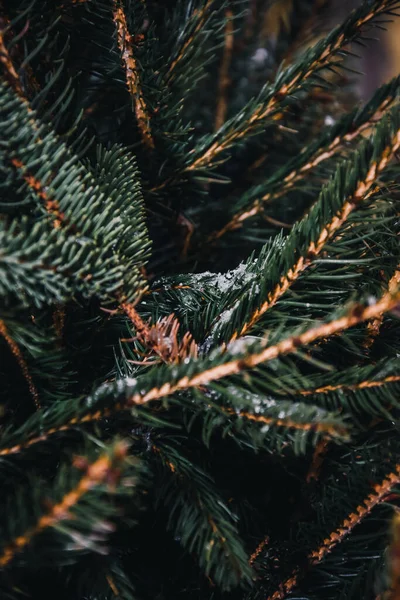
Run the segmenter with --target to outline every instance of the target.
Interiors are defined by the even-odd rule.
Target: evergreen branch
[[[396,465],[393,471],[379,483],[373,486],[373,491],[357,508],[354,512],[350,513],[346,519],[344,519],[340,526],[330,533],[330,535],[323,540],[322,544],[308,555],[308,563],[311,567],[318,564],[345,538],[352,532],[354,528],[362,522],[365,517],[367,517],[376,506],[381,503],[394,487],[400,483],[400,465]],[[280,586],[274,593],[268,596],[268,600],[284,600],[286,596],[298,585],[301,574],[300,569],[296,568],[289,577]]]
[[[9,26],[7,22],[8,21],[4,15],[4,9],[1,1],[0,3],[0,64],[2,64],[4,69],[6,78],[11,86],[19,96],[23,97],[23,92],[19,77],[10,56],[4,39]]]
[[[267,181],[248,190],[240,203],[246,206],[236,213],[224,227],[209,236],[208,241],[213,241],[221,238],[224,234],[237,228],[249,218],[262,212],[264,206],[286,194],[291,190],[313,170],[322,163],[329,160],[342,150],[345,146],[359,137],[366,130],[381,119],[385,111],[394,101],[397,97],[400,83],[400,77],[395,77],[392,81],[378,89],[372,98],[363,109],[357,109],[344,117],[318,140],[302,151],[299,156],[290,161]],[[263,190],[268,190],[264,195]]]
[[[380,387],[385,385],[389,383],[395,383],[400,381],[400,375],[392,375],[380,380],[369,380],[363,381],[357,384],[348,385],[344,384],[322,386],[313,390],[296,390],[296,392],[294,393],[304,396],[319,394],[326,394],[331,392],[340,391],[355,391],[370,388]]]
[[[230,82],[228,74],[231,61],[234,43],[234,37],[233,14],[229,8],[226,12],[225,41],[219,74],[217,105],[214,128],[217,130],[222,126],[226,118],[228,106],[226,97]]]
[[[75,285],[91,288],[95,295],[102,290],[113,296],[122,289],[129,301],[133,300],[143,286],[140,269],[148,255],[149,242],[145,223],[142,197],[134,157],[117,147],[107,151],[98,150],[96,179],[90,172],[58,137],[39,121],[26,102],[18,97],[3,83],[0,103],[3,158],[5,163],[12,161],[27,189],[34,194],[52,217],[60,233],[57,246],[68,234],[69,244],[76,246],[76,252],[68,255],[66,263],[77,269]],[[59,256],[54,245],[44,252],[56,254],[50,267],[57,265],[60,271]],[[33,229],[39,234],[40,222]],[[83,264],[78,262],[82,255],[86,258]],[[25,241],[17,235],[21,244],[27,245]],[[72,270],[63,265],[63,271]],[[61,223],[66,226],[60,230]]]
[[[108,484],[110,492],[121,476],[121,466],[125,462],[128,448],[125,442],[117,442],[110,451],[106,451],[91,463],[86,464],[86,459],[76,459],[75,464],[78,468],[82,465],[85,470],[77,485],[64,494],[60,501],[50,506],[45,514],[40,517],[35,524],[17,535],[2,550],[0,556],[0,568],[4,569],[15,559],[16,555],[22,552],[26,547],[32,543],[33,539],[47,529],[60,527],[63,522],[73,520],[72,510],[77,507],[82,498],[97,488]],[[62,479],[59,475],[59,485]]]
[[[367,324],[367,330],[369,334],[364,344],[365,349],[370,349],[380,332],[381,326],[383,322],[383,315],[381,315],[374,319]],[[399,282],[400,273],[396,272],[392,278],[389,282],[389,289],[395,289]]]
[[[117,40],[125,67],[127,86],[135,108],[135,113],[139,130],[141,134],[143,142],[149,149],[154,149],[154,140],[151,131],[149,110],[144,97],[139,74],[139,67],[135,58],[133,46],[134,44],[134,38],[129,32],[125,13],[121,5],[120,0],[113,0],[114,4],[113,16],[117,31]]]
[[[182,448],[161,441],[154,444],[153,449],[167,467],[168,471],[158,486],[158,496],[157,505],[166,506],[169,514],[168,528],[173,530],[183,547],[195,554],[200,565],[205,571],[206,576],[209,576],[226,590],[243,580],[251,582],[251,572],[243,546],[238,535],[235,516],[220,496],[212,479],[183,455]]]
[[[270,541],[270,540],[269,536],[266,536],[258,545],[255,550],[251,555],[249,560],[249,564],[252,565],[254,564],[258,557],[267,545],[269,545]]]
[[[287,99],[294,93],[310,84],[319,71],[328,66],[334,58],[348,43],[359,35],[361,29],[382,14],[398,5],[398,0],[376,0],[372,2],[364,3],[350,15],[343,25],[333,30],[327,37],[305,53],[301,61],[278,74],[276,81],[273,86],[265,88],[260,96],[257,106],[253,109],[254,101],[245,107],[240,114],[224,124],[223,128],[209,140],[204,140],[204,144],[198,144],[202,150],[192,150],[189,154],[189,162],[183,170],[189,172],[210,167],[218,160],[220,154],[230,148],[233,144],[254,132],[262,123],[277,116],[277,112],[283,101]]]
[[[9,333],[5,323],[1,318],[0,321],[0,333],[3,337],[7,343],[19,366],[28,385],[29,390],[33,398],[36,409],[38,410],[41,408],[39,399],[39,395],[35,385],[29,371],[28,367],[24,358],[21,351],[16,343],[12,338]]]
[[[303,417],[303,422],[297,421],[289,416],[280,417],[278,416],[267,416],[264,414],[256,414],[245,411],[238,411],[221,407],[222,412],[232,416],[236,415],[247,420],[269,427],[279,427],[317,434],[330,438],[337,438],[348,439],[348,433],[347,428],[342,424],[332,421],[324,421],[324,415],[317,410],[317,419],[310,422],[307,419],[308,415],[304,415],[299,411],[301,415],[296,415],[295,411],[298,406],[290,401],[288,413],[290,415]],[[276,412],[280,414],[285,413],[284,401],[276,404]],[[313,408],[308,406],[308,409]]]
[[[65,216],[60,210],[58,201],[50,198],[45,190],[45,185],[27,170],[27,168],[22,161],[15,157],[10,161],[17,170],[21,171],[22,177],[29,187],[44,203],[46,210],[54,219],[53,224],[55,228],[59,228],[62,224],[66,225]]]
[[[110,385],[106,384],[86,402],[81,404],[71,400],[68,407],[66,402],[62,402],[62,424],[59,424],[58,407],[48,411],[42,418],[49,421],[55,420],[55,425],[47,428],[40,424],[41,435],[34,434],[23,442],[1,449],[0,456],[4,456],[18,453],[40,442],[46,441],[53,435],[68,431],[80,425],[97,421],[122,411],[129,410],[172,395],[180,391],[207,385],[214,381],[242,373],[259,365],[285,355],[295,352],[301,347],[343,331],[393,309],[400,303],[400,291],[395,294],[387,292],[375,304],[366,306],[355,305],[344,315],[313,327],[307,330],[284,339],[274,345],[248,354],[239,358],[233,359],[225,352],[221,353],[222,363],[209,367],[201,360],[191,362],[176,371],[176,382],[171,381],[171,372],[167,369],[163,375],[166,379],[161,385],[152,387],[147,392],[144,388],[146,378],[121,380]],[[100,407],[93,411],[87,409],[94,403]],[[119,397],[123,396],[122,400],[115,401],[115,394]],[[190,373],[182,375],[189,367]],[[132,387],[141,391],[130,391]],[[104,405],[104,400],[108,400],[108,405]],[[32,422],[36,429],[37,424]]]
[[[169,80],[170,80],[176,68],[186,55],[190,46],[194,43],[197,37],[202,31],[207,19],[209,10],[215,2],[215,0],[207,0],[202,8],[194,11],[188,24],[189,32],[192,24],[195,24],[193,29],[182,45],[176,57],[171,64],[167,76]]]
[[[346,163],[339,166],[332,181],[326,185],[321,192],[319,199],[310,212],[292,231],[286,239],[283,250],[278,257],[279,262],[283,259],[289,263],[289,268],[272,290],[267,294],[267,298],[254,310],[248,321],[241,325],[241,329],[233,334],[232,340],[246,334],[269,309],[275,305],[281,297],[322,252],[327,244],[332,240],[354,210],[374,192],[374,187],[379,176],[400,147],[400,129],[397,125],[398,120],[393,110],[375,131],[374,144],[368,140],[356,156],[356,160],[350,166]],[[326,206],[332,207],[332,199],[340,202],[337,211],[332,210],[330,221],[326,222]],[[350,193],[345,198],[341,193],[344,181],[350,181],[354,182]],[[300,232],[305,232],[308,239],[300,249],[298,243]],[[316,221],[320,223],[320,229],[314,227]],[[392,116],[396,125],[392,127],[391,118]],[[289,254],[294,255],[290,263]]]

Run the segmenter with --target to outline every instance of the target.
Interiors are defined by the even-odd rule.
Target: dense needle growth
[[[399,427],[400,355],[400,209],[398,156],[400,148],[399,77],[381,86],[364,105],[354,95],[358,49],[371,41],[400,8],[398,0],[366,0],[332,31],[327,25],[328,0],[175,0],[0,0],[0,483],[0,599],[56,600],[288,600],[397,600],[400,596],[399,532],[400,448]]]

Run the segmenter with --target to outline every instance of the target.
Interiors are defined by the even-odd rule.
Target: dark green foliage
[[[0,535],[0,597],[9,600],[56,598],[63,600],[232,600],[337,599],[388,600],[397,575],[391,571],[390,521],[398,505],[400,352],[399,333],[400,273],[398,152],[400,148],[399,76],[379,88],[364,106],[355,99],[353,70],[358,65],[349,43],[363,45],[400,7],[398,0],[366,0],[330,33],[327,24],[330,2],[303,0],[282,3],[244,0],[0,0],[0,479],[2,487]]]

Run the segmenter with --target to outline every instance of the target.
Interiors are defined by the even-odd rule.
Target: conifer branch
[[[35,385],[29,371],[28,367],[24,358],[17,344],[12,338],[9,333],[5,323],[1,318],[0,321],[0,333],[7,343],[19,366],[28,385],[28,387],[34,401],[35,406],[38,411],[41,408],[39,399],[39,395]]]
[[[3,66],[5,76],[11,86],[20,97],[23,97],[23,92],[19,77],[12,61],[5,43],[5,35],[8,29],[8,21],[3,13],[4,11],[1,1],[0,4],[0,62]]]
[[[52,427],[44,431],[38,436],[34,436],[22,443],[6,448],[0,449],[0,456],[4,456],[18,453],[40,442],[46,441],[53,435],[68,431],[77,426],[101,420],[121,411],[129,410],[136,406],[141,406],[174,394],[178,392],[203,385],[253,369],[259,365],[294,352],[300,347],[310,344],[322,338],[327,338],[393,309],[400,303],[400,291],[394,293],[386,292],[376,304],[366,306],[355,305],[343,316],[310,328],[302,333],[297,334],[284,339],[276,344],[242,357],[224,362],[213,367],[201,369],[202,361],[199,362],[200,369],[195,369],[191,375],[185,375],[178,379],[175,383],[166,381],[159,387],[153,387],[147,391],[136,392],[128,396],[125,400],[114,403],[111,407],[100,408],[92,412],[85,412],[71,418],[61,425]]]
[[[135,39],[129,32],[125,13],[119,0],[114,0],[114,7],[113,16],[117,31],[117,39],[119,48],[122,54],[122,58],[125,68],[127,87],[131,96],[139,130],[141,134],[143,142],[149,149],[154,149],[154,141],[151,130],[149,109],[144,98],[142,87],[140,80],[138,64],[134,54],[134,47]]]
[[[334,57],[353,39],[359,34],[361,29],[372,22],[378,16],[399,4],[396,0],[376,0],[370,4],[364,4],[350,15],[342,27],[336,29],[321,43],[317,43],[311,50],[306,53],[303,61],[298,68],[289,67],[280,75],[272,89],[267,91],[266,97],[248,116],[237,123],[235,118],[224,126],[222,134],[209,144],[205,144],[205,149],[198,157],[196,150],[192,150],[190,154],[194,158],[183,170],[189,172],[200,169],[209,168],[218,158],[220,154],[228,149],[237,141],[247,136],[263,122],[280,116],[277,112],[282,103],[301,87],[305,87],[316,74],[331,63]]]
[[[394,101],[398,92],[400,80],[397,76],[391,83],[383,86],[377,93],[381,98],[377,105],[373,98],[365,109],[365,113],[361,119],[354,119],[360,122],[348,132],[349,120],[349,115],[345,115],[335,127],[332,135],[325,135],[322,141],[312,146],[311,151],[307,148],[297,157],[286,166],[284,170],[261,185],[249,190],[246,194],[250,201],[249,206],[239,211],[220,230],[213,232],[207,240],[211,242],[221,238],[225,234],[240,227],[247,219],[263,212],[265,204],[270,203],[285,195],[291,190],[312,171],[321,164],[335,156],[349,144],[359,137],[369,128],[379,122],[385,111]],[[267,189],[268,191],[260,196],[260,190]],[[257,196],[255,200],[251,200],[253,196]],[[339,133],[346,130],[346,133]]]
[[[367,326],[368,337],[364,343],[364,349],[370,349],[380,332],[381,326],[383,322],[383,316],[382,314],[368,323]],[[399,283],[400,272],[396,272],[389,282],[389,289],[395,289]]]
[[[185,56],[188,50],[188,49],[196,38],[196,37],[203,28],[207,19],[209,9],[211,8],[215,1],[216,0],[207,0],[202,8],[193,12],[192,19],[196,24],[190,36],[186,39],[181,48],[176,58],[174,59],[169,68],[168,74],[167,75],[169,81],[172,75],[181,61]]]
[[[351,213],[364,201],[372,195],[377,179],[400,147],[400,129],[397,129],[389,144],[383,147],[379,157],[375,157],[371,160],[367,171],[364,177],[358,180],[353,192],[344,202],[341,207],[328,223],[323,223],[318,236],[313,238],[285,274],[281,276],[279,283],[268,294],[266,300],[256,308],[248,321],[242,325],[241,330],[233,334],[232,340],[246,334],[269,309],[274,306],[281,297],[321,253],[326,246],[346,222]],[[311,220],[308,214],[299,225],[299,229]],[[298,233],[296,227],[291,235],[294,240]],[[321,194],[322,203],[324,190]],[[288,245],[292,242],[290,236]],[[298,253],[296,248],[294,253]]]
[[[114,447],[111,454],[108,452],[103,454],[93,462],[86,467],[86,471],[76,486],[64,495],[61,501],[51,506],[45,515],[40,517],[35,525],[31,527],[17,537],[4,548],[0,555],[0,568],[4,568],[8,566],[11,561],[31,543],[34,538],[48,528],[57,526],[61,522],[72,518],[71,511],[86,494],[95,488],[111,481],[114,483],[120,478],[120,466],[126,456],[128,447],[124,442],[118,442]]]
[[[217,104],[214,129],[217,130],[222,126],[225,121],[228,107],[227,99],[226,97],[230,82],[229,77],[229,69],[232,57],[234,42],[234,37],[233,14],[229,8],[226,12],[225,39],[223,52],[219,74],[219,78]]]
[[[62,224],[66,224],[65,215],[60,210],[58,201],[50,199],[45,189],[46,186],[28,171],[22,161],[14,157],[11,160],[12,165],[21,172],[23,178],[30,189],[34,191],[39,198],[44,201],[44,205],[48,213],[51,214],[54,219],[53,224],[57,230]]]
[[[240,418],[243,418],[253,422],[276,427],[282,427],[307,432],[311,432],[320,434],[324,437],[333,438],[348,438],[347,428],[337,423],[321,422],[299,422],[289,418],[281,418],[271,417],[259,414],[250,413],[245,411],[238,412],[233,409],[226,409],[221,407],[222,411],[230,415],[236,415]]]
[[[319,394],[327,394],[331,392],[342,391],[355,391],[365,389],[380,387],[390,383],[395,383],[400,382],[400,375],[392,375],[380,380],[366,380],[356,384],[349,385],[343,384],[322,386],[316,389],[312,389],[296,390],[296,394],[304,396],[309,396]]]
[[[269,536],[266,536],[258,545],[255,550],[251,555],[249,559],[249,564],[252,566],[266,546],[269,545],[270,540]]]
[[[328,535],[319,547],[308,555],[308,563],[310,567],[317,565],[341,542],[352,532],[354,528],[362,522],[365,517],[367,517],[376,506],[381,503],[394,487],[400,483],[400,465],[396,465],[393,471],[381,482],[373,486],[373,491],[367,497],[341,524],[341,525]],[[297,567],[292,573],[290,577],[286,579],[274,593],[269,596],[267,600],[284,600],[287,595],[297,587],[300,577],[300,571]]]

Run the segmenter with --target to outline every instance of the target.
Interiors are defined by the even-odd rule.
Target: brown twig
[[[76,426],[102,419],[120,411],[129,410],[134,406],[141,406],[149,402],[161,399],[180,391],[207,384],[229,376],[235,375],[281,356],[295,352],[299,347],[313,343],[319,339],[328,337],[375,317],[380,314],[394,309],[400,303],[400,291],[393,294],[386,292],[376,304],[367,306],[354,305],[348,313],[341,317],[328,322],[317,325],[300,334],[286,338],[276,344],[244,357],[232,360],[192,375],[186,375],[174,383],[167,382],[159,387],[155,387],[146,392],[136,392],[124,401],[114,404],[112,408],[99,409],[92,413],[88,413],[80,417],[74,417],[61,426],[57,426],[43,432],[40,436],[34,437],[24,443],[0,450],[0,456],[17,453],[60,432],[67,431]]]
[[[125,67],[126,81],[128,89],[133,101],[136,118],[143,142],[149,149],[154,149],[154,140],[152,136],[150,124],[150,114],[144,97],[139,74],[139,68],[134,55],[134,38],[129,32],[125,13],[118,0],[114,0],[114,6],[113,17],[116,25],[118,45],[122,54],[122,59]]]
[[[29,390],[33,398],[36,409],[39,410],[41,407],[39,399],[39,395],[35,385],[31,376],[29,372],[28,367],[24,358],[17,344],[12,338],[9,333],[4,321],[0,319],[0,333],[7,343],[11,351],[19,365],[25,379],[28,385]]]
[[[53,224],[55,228],[60,228],[62,224],[66,224],[65,215],[60,210],[58,201],[50,198],[45,190],[45,185],[27,171],[26,167],[23,162],[16,158],[12,158],[11,162],[16,169],[22,172],[22,177],[30,188],[44,201],[44,205],[49,214],[51,214],[54,218]]]
[[[292,94],[301,81],[304,84],[315,72],[328,64],[330,58],[343,47],[348,43],[348,37],[343,33],[339,33],[332,41],[330,45],[324,48],[304,72],[300,71],[296,71],[291,79],[285,83],[281,84],[270,98],[265,105],[261,105],[254,109],[247,121],[248,126],[244,129],[233,129],[224,136],[222,140],[217,140],[210,145],[204,153],[193,160],[185,169],[185,171],[191,171],[207,167],[214,161],[217,156],[228,148],[235,142],[248,134],[250,129],[258,122],[268,118],[274,119],[277,109],[281,102]],[[372,19],[376,17],[376,13],[371,12],[360,18],[355,25],[357,29],[367,25]],[[386,4],[385,0],[383,1],[379,11],[383,11]],[[192,153],[197,152],[194,149]]]
[[[339,543],[343,541],[364,518],[369,515],[378,504],[384,500],[394,486],[400,484],[400,465],[397,465],[391,473],[380,483],[375,485],[371,494],[343,521],[339,527],[332,532],[328,537],[323,540],[322,544],[308,555],[308,565],[314,566],[320,563]],[[300,571],[297,567],[291,574],[267,600],[284,600],[289,593],[298,585],[300,577]]]
[[[206,4],[200,9],[193,12],[192,18],[199,19],[191,35],[187,39],[180,50],[178,55],[174,61],[172,62],[168,72],[168,79],[170,79],[172,74],[176,68],[176,67],[185,55],[188,48],[192,43],[195,37],[203,27],[207,18],[207,14],[210,7],[211,7],[215,0],[207,0]]]
[[[380,159],[371,164],[364,179],[359,182],[353,194],[346,201],[329,223],[324,225],[316,242],[312,241],[304,253],[294,263],[287,273],[282,276],[279,283],[275,287],[267,296],[266,300],[255,310],[250,318],[242,327],[240,331],[234,333],[232,340],[246,334],[254,325],[280,298],[292,285],[298,278],[301,273],[311,265],[314,259],[318,257],[327,244],[335,235],[347,220],[349,216],[359,204],[373,193],[376,179],[385,168],[400,147],[400,130],[398,130],[391,142],[384,150]]]
[[[46,514],[39,518],[36,524],[17,537],[9,544],[4,548],[0,556],[0,568],[4,568],[14,559],[16,555],[22,551],[29,545],[33,538],[49,527],[54,527],[59,523],[65,520],[71,520],[71,515],[70,510],[75,506],[82,497],[96,487],[110,480],[111,473],[114,480],[120,476],[120,470],[118,466],[126,455],[127,451],[127,445],[121,442],[116,445],[112,457],[108,454],[104,454],[91,464],[87,466],[86,473],[80,480],[78,484],[74,489],[67,493],[59,503],[52,505]]]
[[[183,361],[187,358],[197,358],[197,346],[190,333],[187,331],[181,340],[177,339],[180,325],[174,314],[159,320],[158,322],[151,326],[143,321],[133,305],[126,302],[121,302],[121,308],[129,318],[134,326],[139,340],[149,349],[157,354],[165,363],[178,363]]]

